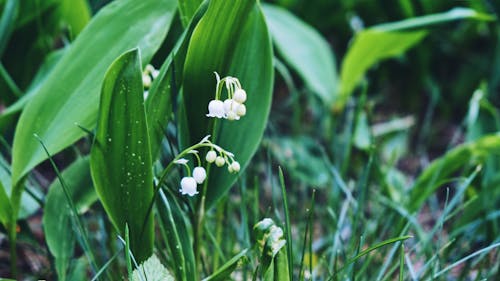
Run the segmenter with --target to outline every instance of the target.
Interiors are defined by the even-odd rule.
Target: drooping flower
[[[209,102],[208,109],[209,113],[205,115],[208,117],[225,118],[224,104],[222,101],[218,100],[213,100]]]
[[[199,193],[197,190],[197,183],[194,177],[183,177],[181,181],[181,189],[179,190],[181,193],[183,195],[188,194],[186,195],[193,196]]]

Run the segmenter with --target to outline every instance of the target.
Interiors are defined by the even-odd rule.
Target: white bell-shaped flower
[[[217,153],[213,150],[209,150],[211,151],[208,151],[205,158],[208,163],[212,163],[216,160],[217,156]]]
[[[244,103],[246,101],[247,97],[246,91],[240,88],[238,88],[234,93],[233,98],[236,102],[240,103]]]
[[[204,168],[200,166],[199,167],[195,167],[193,171],[193,177],[198,184],[204,183],[203,182],[206,178],[206,172]]]
[[[218,100],[213,100],[209,102],[208,109],[209,113],[205,116],[209,117],[224,118],[225,116],[224,108],[224,104],[222,101]]]
[[[181,181],[181,189],[179,190],[183,196],[184,195],[186,194],[190,196],[195,196],[193,195],[198,194],[197,187],[197,183],[194,177],[183,177]]]

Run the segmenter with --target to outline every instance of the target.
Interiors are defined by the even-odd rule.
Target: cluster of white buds
[[[197,148],[206,147],[210,149],[205,156],[205,160],[209,163],[214,163],[215,161],[216,166],[221,167],[226,164],[228,164],[228,172],[240,172],[240,164],[234,160],[234,154],[211,142],[208,135],[199,142],[179,155],[191,154],[194,155],[197,161],[197,165],[192,172],[188,164],[189,160],[183,158],[179,158],[173,161],[175,164],[184,165],[188,172],[188,176],[182,178],[180,191],[182,195],[186,195],[193,196],[199,193],[197,190],[197,185],[203,183],[207,177],[206,170],[201,165],[201,160]]]
[[[228,166],[228,171],[231,173],[235,172],[236,173],[240,171],[240,163],[234,160],[234,156],[231,152],[221,150],[216,152],[216,150],[211,150],[209,151],[208,151],[205,158],[208,163],[215,163],[216,167],[221,167],[225,165],[226,163]]]
[[[151,87],[152,83],[153,80],[157,78],[159,74],[159,70],[155,69],[152,65],[148,64],[145,68],[142,74],[142,80],[144,89],[144,98],[145,100],[148,96],[149,92],[149,88]]]
[[[155,69],[151,64],[147,64],[142,74],[142,79],[144,88],[149,89],[151,86],[153,80],[158,77],[159,73],[159,70]]]
[[[205,116],[209,117],[224,118],[230,120],[238,120],[246,114],[246,107],[243,103],[246,101],[247,97],[246,91],[242,88],[240,83],[238,79],[234,77],[228,76],[221,79],[216,71],[215,74],[217,79],[215,99],[210,101],[208,105],[208,109],[209,113]],[[226,86],[227,94],[227,98],[223,102],[221,98],[224,85]]]

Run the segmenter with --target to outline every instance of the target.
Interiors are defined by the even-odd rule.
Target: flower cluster
[[[215,99],[210,101],[208,105],[208,109],[209,113],[205,116],[209,117],[224,118],[230,120],[238,120],[246,114],[246,107],[243,103],[246,101],[247,97],[246,91],[242,88],[240,83],[238,79],[234,77],[228,76],[221,79],[216,71],[215,74],[217,79]],[[221,98],[224,85],[226,86],[227,94],[227,98],[223,102]]]
[[[159,73],[159,70],[155,69],[152,65],[148,64],[143,72],[142,76],[143,86],[147,89],[149,89],[151,86],[153,80],[158,77]]]
[[[188,176],[182,178],[180,191],[182,195],[186,195],[193,196],[199,193],[197,190],[197,185],[201,184],[205,181],[207,176],[206,171],[201,165],[201,160],[197,148],[207,147],[211,149],[205,154],[205,160],[209,163],[214,163],[215,161],[216,166],[221,167],[227,164],[229,172],[240,172],[240,165],[234,158],[234,154],[225,150],[219,146],[210,142],[209,137],[211,136],[207,136],[198,143],[183,152],[179,156],[174,162],[175,164],[184,165],[188,172]],[[186,154],[190,154],[194,155],[197,161],[197,165],[192,172],[188,164],[189,160],[180,157]]]
[[[145,100],[148,96],[150,87],[151,87],[152,83],[152,81],[158,77],[159,75],[159,70],[155,69],[152,65],[148,64],[142,74],[142,80],[144,89],[144,98]]]

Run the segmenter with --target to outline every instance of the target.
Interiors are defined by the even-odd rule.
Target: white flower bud
[[[225,163],[225,159],[221,156],[217,156],[215,162],[215,163],[218,167],[222,167]]]
[[[206,172],[204,168],[202,167],[195,167],[193,171],[193,176],[197,183],[199,184],[203,183],[203,182],[206,178]]]
[[[209,117],[224,118],[225,116],[224,108],[224,104],[222,101],[218,100],[213,100],[209,102],[208,109],[209,113],[205,116]]]
[[[234,93],[233,98],[236,102],[240,103],[244,103],[246,101],[247,97],[246,91],[240,88],[238,88]]]
[[[196,180],[192,177],[183,177],[181,181],[181,189],[179,190],[183,196],[184,195],[186,194],[190,196],[195,196],[193,195],[198,194]]]
[[[147,74],[143,74],[142,77],[143,86],[146,88],[149,88],[150,87],[152,82],[151,77]]]
[[[212,163],[216,160],[217,156],[217,153],[215,151],[211,150],[207,152],[206,157],[207,158],[205,158],[208,163]]]
[[[236,161],[233,161],[230,166],[231,166],[232,170],[232,171],[237,172],[239,172],[241,167],[240,168],[240,164]]]
[[[243,104],[238,104],[238,106],[237,106],[235,111],[238,116],[240,116],[240,117],[245,115],[246,113],[246,106]]]

